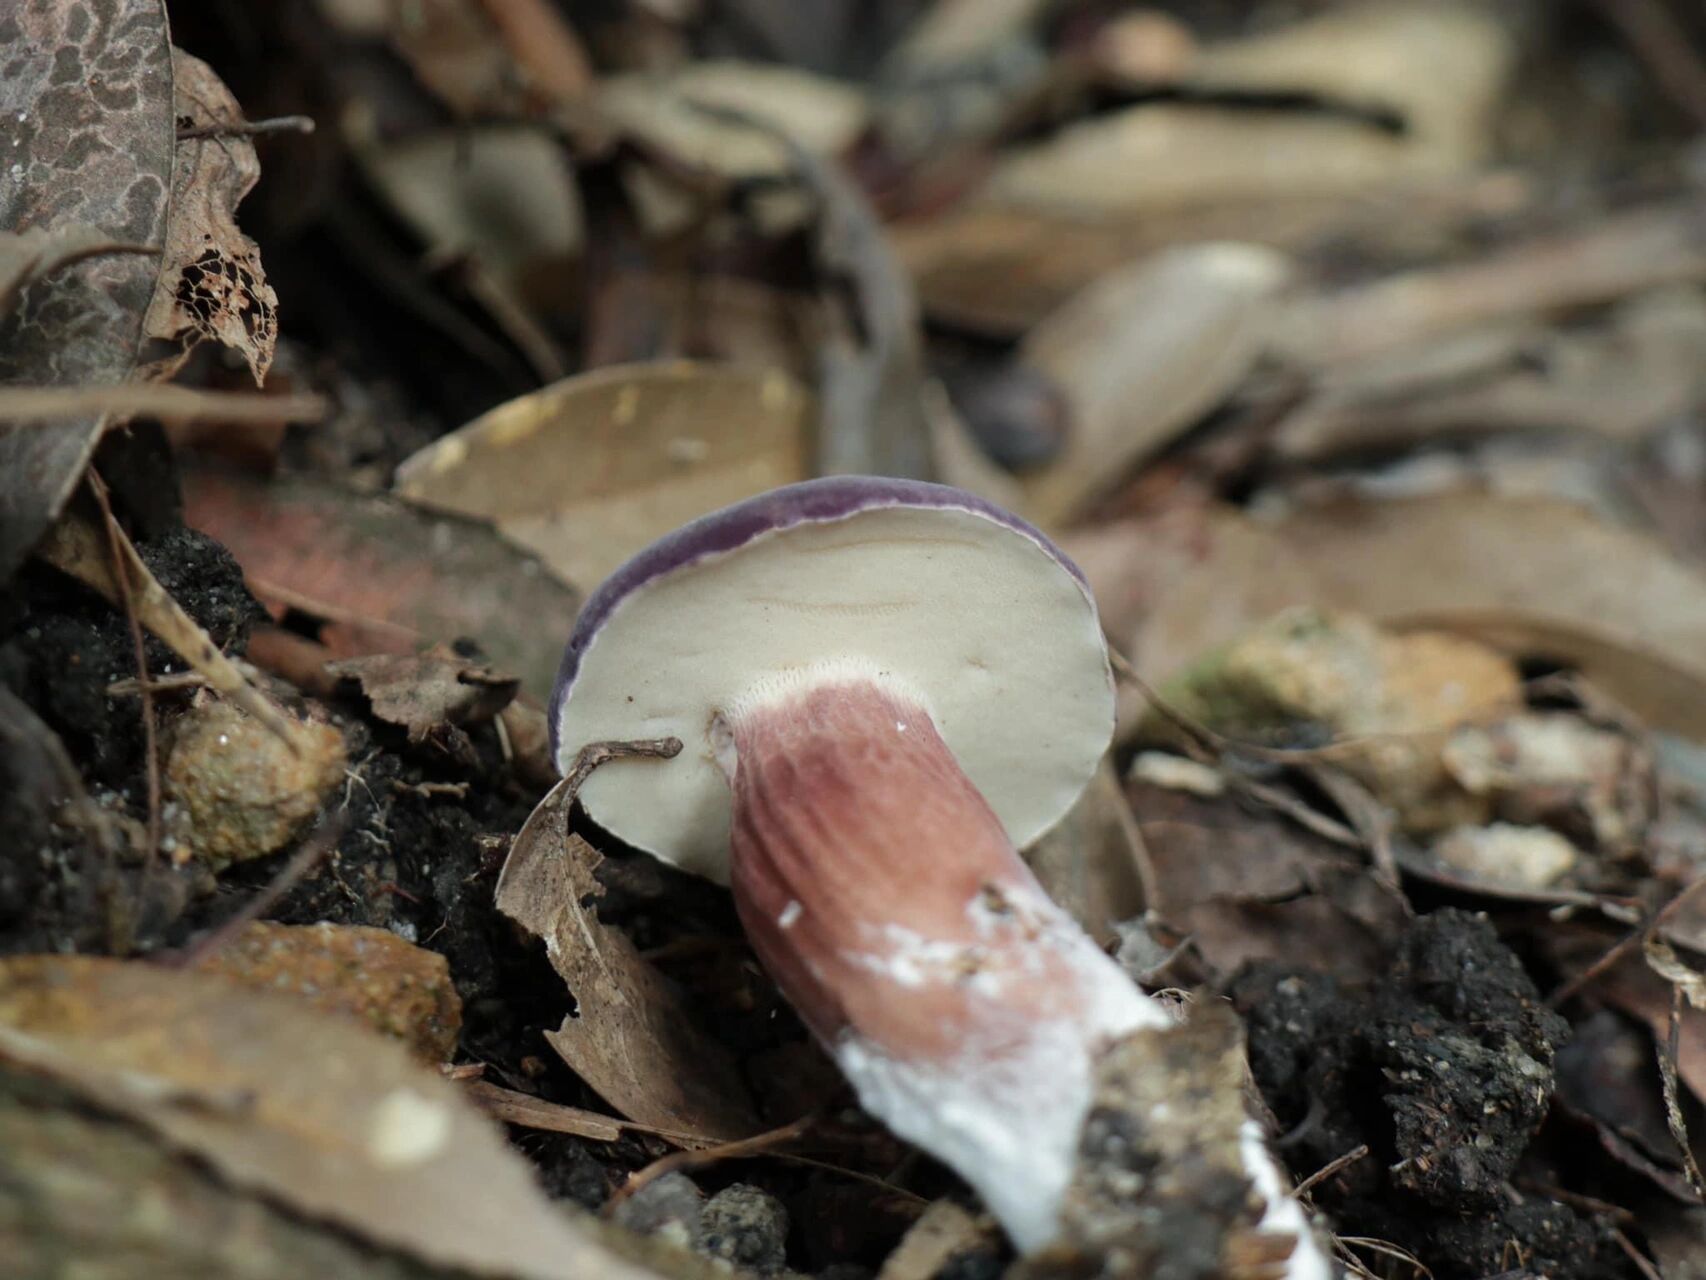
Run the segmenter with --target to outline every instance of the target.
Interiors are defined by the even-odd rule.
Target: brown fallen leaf
[[[1066,909],[1093,938],[1106,945],[1116,937],[1115,924],[1139,916],[1145,905],[1146,854],[1111,761],[1105,761],[1084,792],[1058,824],[1024,852],[1024,858],[1052,898]]]
[[[1706,360],[1706,302],[1695,289],[1659,289],[1615,307],[1602,323],[1562,331],[1535,324],[1508,323],[1453,333],[1358,362],[1328,380],[1278,427],[1272,446],[1289,459],[1310,460],[1361,450],[1388,450],[1437,440],[1511,431],[1575,431],[1632,441],[1688,408],[1701,391]]]
[[[182,472],[186,524],[218,539],[238,558],[254,594],[281,613],[288,608],[326,621],[321,634],[341,658],[376,652],[412,652],[436,640],[474,638],[497,666],[518,673],[527,689],[541,700],[549,697],[564,644],[579,604],[578,596],[549,569],[481,523],[445,515],[430,515],[386,497],[354,493],[307,478],[259,481],[187,465]]]
[[[1393,274],[1346,288],[1301,292],[1285,306],[1274,328],[1275,345],[1285,356],[1313,369],[1357,361],[1458,329],[1499,320],[1610,302],[1649,288],[1697,281],[1706,275],[1706,245],[1700,237],[1701,200],[1693,198],[1644,206],[1601,218],[1580,229],[1523,240],[1469,261]]]
[[[339,924],[289,925],[253,920],[215,951],[200,958],[193,968],[225,977],[253,989],[291,994],[321,1010],[347,1016],[408,1047],[418,1062],[440,1064],[455,1051],[463,1010],[444,956],[410,944],[387,929]]]
[[[161,0],[94,0],[86,6],[35,5],[12,12],[0,93],[0,119],[7,120],[7,165],[21,178],[0,184],[0,228],[51,236],[74,226],[94,227],[114,241],[157,250],[164,241],[174,142],[170,44]],[[0,386],[72,387],[116,384],[129,376],[137,356],[141,325],[159,268],[158,256],[113,253],[86,259],[35,284],[0,323]],[[7,581],[63,506],[81,476],[107,418],[96,409],[55,423],[0,422],[0,579]],[[102,93],[93,92],[92,68],[99,66]],[[87,145],[97,132],[106,145]]]
[[[571,582],[588,591],[636,551],[688,520],[778,485],[804,479],[812,398],[792,380],[777,372],[675,361],[606,368],[579,375],[500,405],[406,460],[397,470],[397,492],[413,503],[490,521],[510,539],[534,552]]]
[[[260,1192],[306,1216],[337,1224],[355,1236],[438,1265],[536,1280],[648,1280],[652,1273],[618,1256],[600,1240],[601,1228],[547,1200],[524,1162],[453,1085],[410,1060],[401,1046],[287,996],[248,990],[221,977],[86,957],[16,957],[0,962],[0,1064],[50,1080],[97,1106],[117,1113],[214,1167],[227,1183]]]
[[[1706,668],[1706,578],[1644,535],[1607,524],[1568,502],[1461,493],[1386,502],[1342,502],[1297,512],[1268,528],[1289,551],[1310,565],[1321,600],[1384,620],[1466,631],[1496,644],[1501,633],[1518,646],[1512,651],[1576,663],[1587,677],[1658,727],[1701,733],[1699,685]],[[1667,704],[1652,695],[1688,691],[1691,680],[1695,696]]]
[[[1061,523],[1120,480],[1134,463],[1171,440],[1223,400],[1246,377],[1266,343],[1270,300],[1289,275],[1283,256],[1253,245],[1211,244],[1176,249],[1132,264],[1096,282],[1031,331],[1020,346],[1020,362],[1046,376],[1065,395],[1070,421],[1066,449],[1053,463],[1021,478],[1025,515],[1046,526]]]
[[[567,1064],[622,1115],[646,1125],[721,1141],[747,1137],[761,1130],[736,1067],[727,1050],[697,1030],[683,995],[640,955],[628,936],[597,919],[596,902],[602,891],[592,872],[602,857],[578,836],[565,835],[566,811],[579,780],[570,777],[542,800],[514,841],[499,882],[496,905],[505,914],[546,943],[548,956],[576,1000],[576,1011],[546,1038]]]
[[[518,688],[519,680],[459,656],[440,645],[424,653],[413,655],[381,654],[342,660],[328,664],[327,671],[333,678],[354,684],[368,700],[375,717],[407,730],[410,742],[418,744],[449,729],[488,721],[510,704]]]
[[[169,380],[200,341],[212,339],[243,355],[257,386],[263,383],[277,342],[277,299],[261,268],[258,247],[235,225],[234,209],[261,176],[253,141],[240,133],[245,120],[235,99],[206,62],[173,48],[174,112],[179,125],[172,175],[172,191],[163,260],[144,324],[144,335],[171,347],[170,353],[153,359],[142,373],[150,379]]]

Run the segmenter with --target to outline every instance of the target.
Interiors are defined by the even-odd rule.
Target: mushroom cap
[[[652,544],[615,572],[588,598],[565,650],[549,712],[552,754],[562,772],[588,742],[677,736],[685,747],[671,762],[599,769],[579,794],[595,822],[636,847],[719,882],[727,882],[730,794],[711,736],[716,718],[793,686],[846,679],[873,679],[919,702],[1016,844],[1022,847],[1053,826],[1080,794],[1109,743],[1114,723],[1114,686],[1095,604],[1081,572],[1038,529],[970,493],[937,484],[863,476],[836,476],[783,487],[701,517]]]

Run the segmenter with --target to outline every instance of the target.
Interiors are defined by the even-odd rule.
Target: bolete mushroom
[[[1052,827],[1082,791],[1108,744],[1114,720],[1114,688],[1095,606],[1080,572],[1037,529],[973,496],[941,485],[864,477],[835,477],[785,487],[698,519],[639,553],[593,593],[567,646],[551,708],[552,751],[562,769],[588,741],[676,735],[686,747],[663,771],[610,769],[593,774],[580,794],[591,818],[629,843],[729,886],[756,954],[840,1066],[870,1112],[960,1173],[982,1196],[1021,1249],[1037,1249],[1054,1235],[1101,1047],[1132,1030],[1170,1026],[1171,1019],[1048,897],[1015,850]],[[1269,1163],[1250,1173],[1274,1212],[1302,1221]]]

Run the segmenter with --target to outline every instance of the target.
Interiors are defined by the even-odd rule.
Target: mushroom
[[[756,955],[835,1059],[869,1112],[964,1176],[1025,1251],[1055,1236],[1101,1049],[1129,1031],[1170,1027],[1173,1016],[1138,987],[1045,893],[1016,850],[1052,827],[1081,793],[1112,737],[1115,691],[1095,606],[1081,573],[1035,528],[970,494],[923,482],[847,476],[790,485],[698,519],[639,553],[591,595],[566,649],[551,707],[552,753],[562,769],[588,741],[674,735],[686,744],[661,786],[652,770],[600,770],[579,794],[591,819],[631,844],[729,886]],[[1274,1213],[1303,1220],[1258,1141],[1244,1163]]]

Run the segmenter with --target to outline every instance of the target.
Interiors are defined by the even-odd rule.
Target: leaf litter
[[[862,470],[951,479],[1041,522],[1080,562],[1129,671],[1114,749],[1070,817],[1028,854],[1041,880],[1144,986],[1189,992],[1190,1069],[1142,1081],[1109,1067],[1107,1115],[1182,1098],[1195,1078],[1253,1079],[1288,1169],[1358,1272],[1648,1277],[1696,1244],[1706,1064],[1698,894],[1706,842],[1699,503],[1706,494],[1695,70],[1706,35],[1678,0],[1562,18],[1549,6],[1405,3],[1056,9],[1035,3],[829,4],[808,24],[785,5],[324,2],[245,18],[152,3],[42,4],[14,18],[0,200],[0,819],[15,837],[0,878],[0,1246],[39,1271],[69,1245],[118,1274],[191,1274],[212,1265],[198,1214],[245,1215],[248,1274],[698,1276],[711,1264],[766,1276],[1124,1275],[1180,1265],[1196,1244],[1183,1217],[1128,1234],[1173,1172],[1136,1197],[1091,1130],[1058,1251],[1018,1263],[953,1178],[866,1119],[747,949],[726,895],[612,841],[553,782],[543,711],[579,601],[637,546],[710,508],[815,473]],[[88,1206],[91,1192],[164,1204],[170,1231]],[[1230,1231],[1243,1274],[1274,1273],[1273,1240]]]

